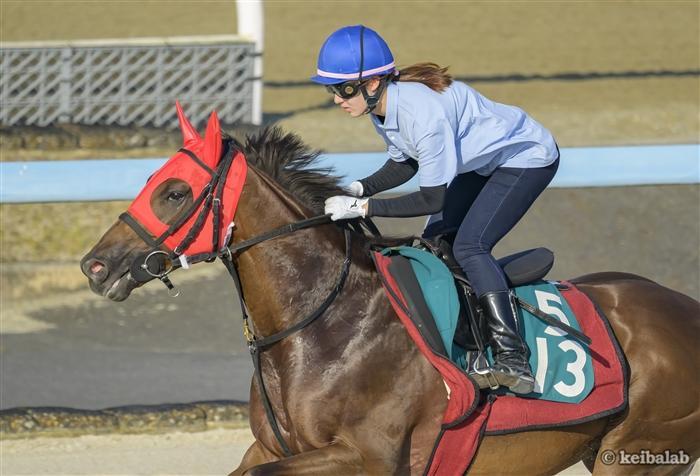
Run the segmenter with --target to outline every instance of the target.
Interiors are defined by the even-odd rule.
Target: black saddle
[[[543,247],[539,247],[512,254],[497,260],[502,269],[511,287],[522,285],[544,278],[554,265],[554,255],[552,251]],[[426,248],[446,263],[448,267],[455,275],[464,277],[463,271],[453,255],[451,242],[443,236],[439,236],[434,239],[420,241]]]

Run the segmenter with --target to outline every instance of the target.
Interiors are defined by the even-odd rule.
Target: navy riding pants
[[[458,175],[449,185],[441,220],[429,222],[422,236],[430,237],[440,233],[456,233],[453,246],[454,256],[461,266],[478,296],[491,292],[507,290],[508,286],[504,273],[491,253],[493,248],[500,239],[514,227],[553,178],[560,163],[558,159],[550,165],[540,168],[498,168],[489,176],[485,177],[473,172]]]

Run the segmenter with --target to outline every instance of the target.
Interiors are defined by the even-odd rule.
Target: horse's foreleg
[[[278,476],[285,475],[293,475],[297,476],[327,474],[337,476],[346,476],[368,474],[373,473],[363,466],[363,459],[358,451],[341,443],[335,443],[328,446],[289,457],[278,461],[255,466],[241,473],[245,476],[272,475]],[[381,474],[386,474],[383,470]]]
[[[248,449],[244,455],[237,469],[228,475],[231,476],[241,476],[250,468],[261,465],[266,462],[275,459],[270,453],[266,451],[259,441],[255,441]]]

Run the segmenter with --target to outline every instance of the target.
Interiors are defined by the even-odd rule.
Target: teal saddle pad
[[[560,402],[579,403],[590,393],[594,384],[592,359],[586,345],[557,328],[551,326],[520,307],[518,317],[522,334],[531,352],[529,362],[535,378],[535,391],[524,397]],[[466,365],[466,351],[453,341],[458,322],[460,302],[452,273],[442,261],[430,253],[419,249],[404,246],[387,248],[381,252],[385,255],[400,255],[408,259],[422,291],[427,305],[434,318],[436,326],[449,358],[465,371]],[[513,288],[518,297],[577,330],[582,330],[576,317],[555,285],[545,280]],[[489,348],[487,350],[489,361],[493,362]]]

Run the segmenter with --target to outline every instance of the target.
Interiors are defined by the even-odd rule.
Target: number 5
[[[537,302],[537,306],[544,312],[554,316],[565,324],[570,325],[569,321],[563,311],[558,307],[551,305],[549,301],[554,302],[561,306],[561,300],[557,295],[539,290],[535,290],[535,294]],[[549,335],[562,337],[566,335],[566,332],[560,329],[549,326],[548,325],[544,332]]]

